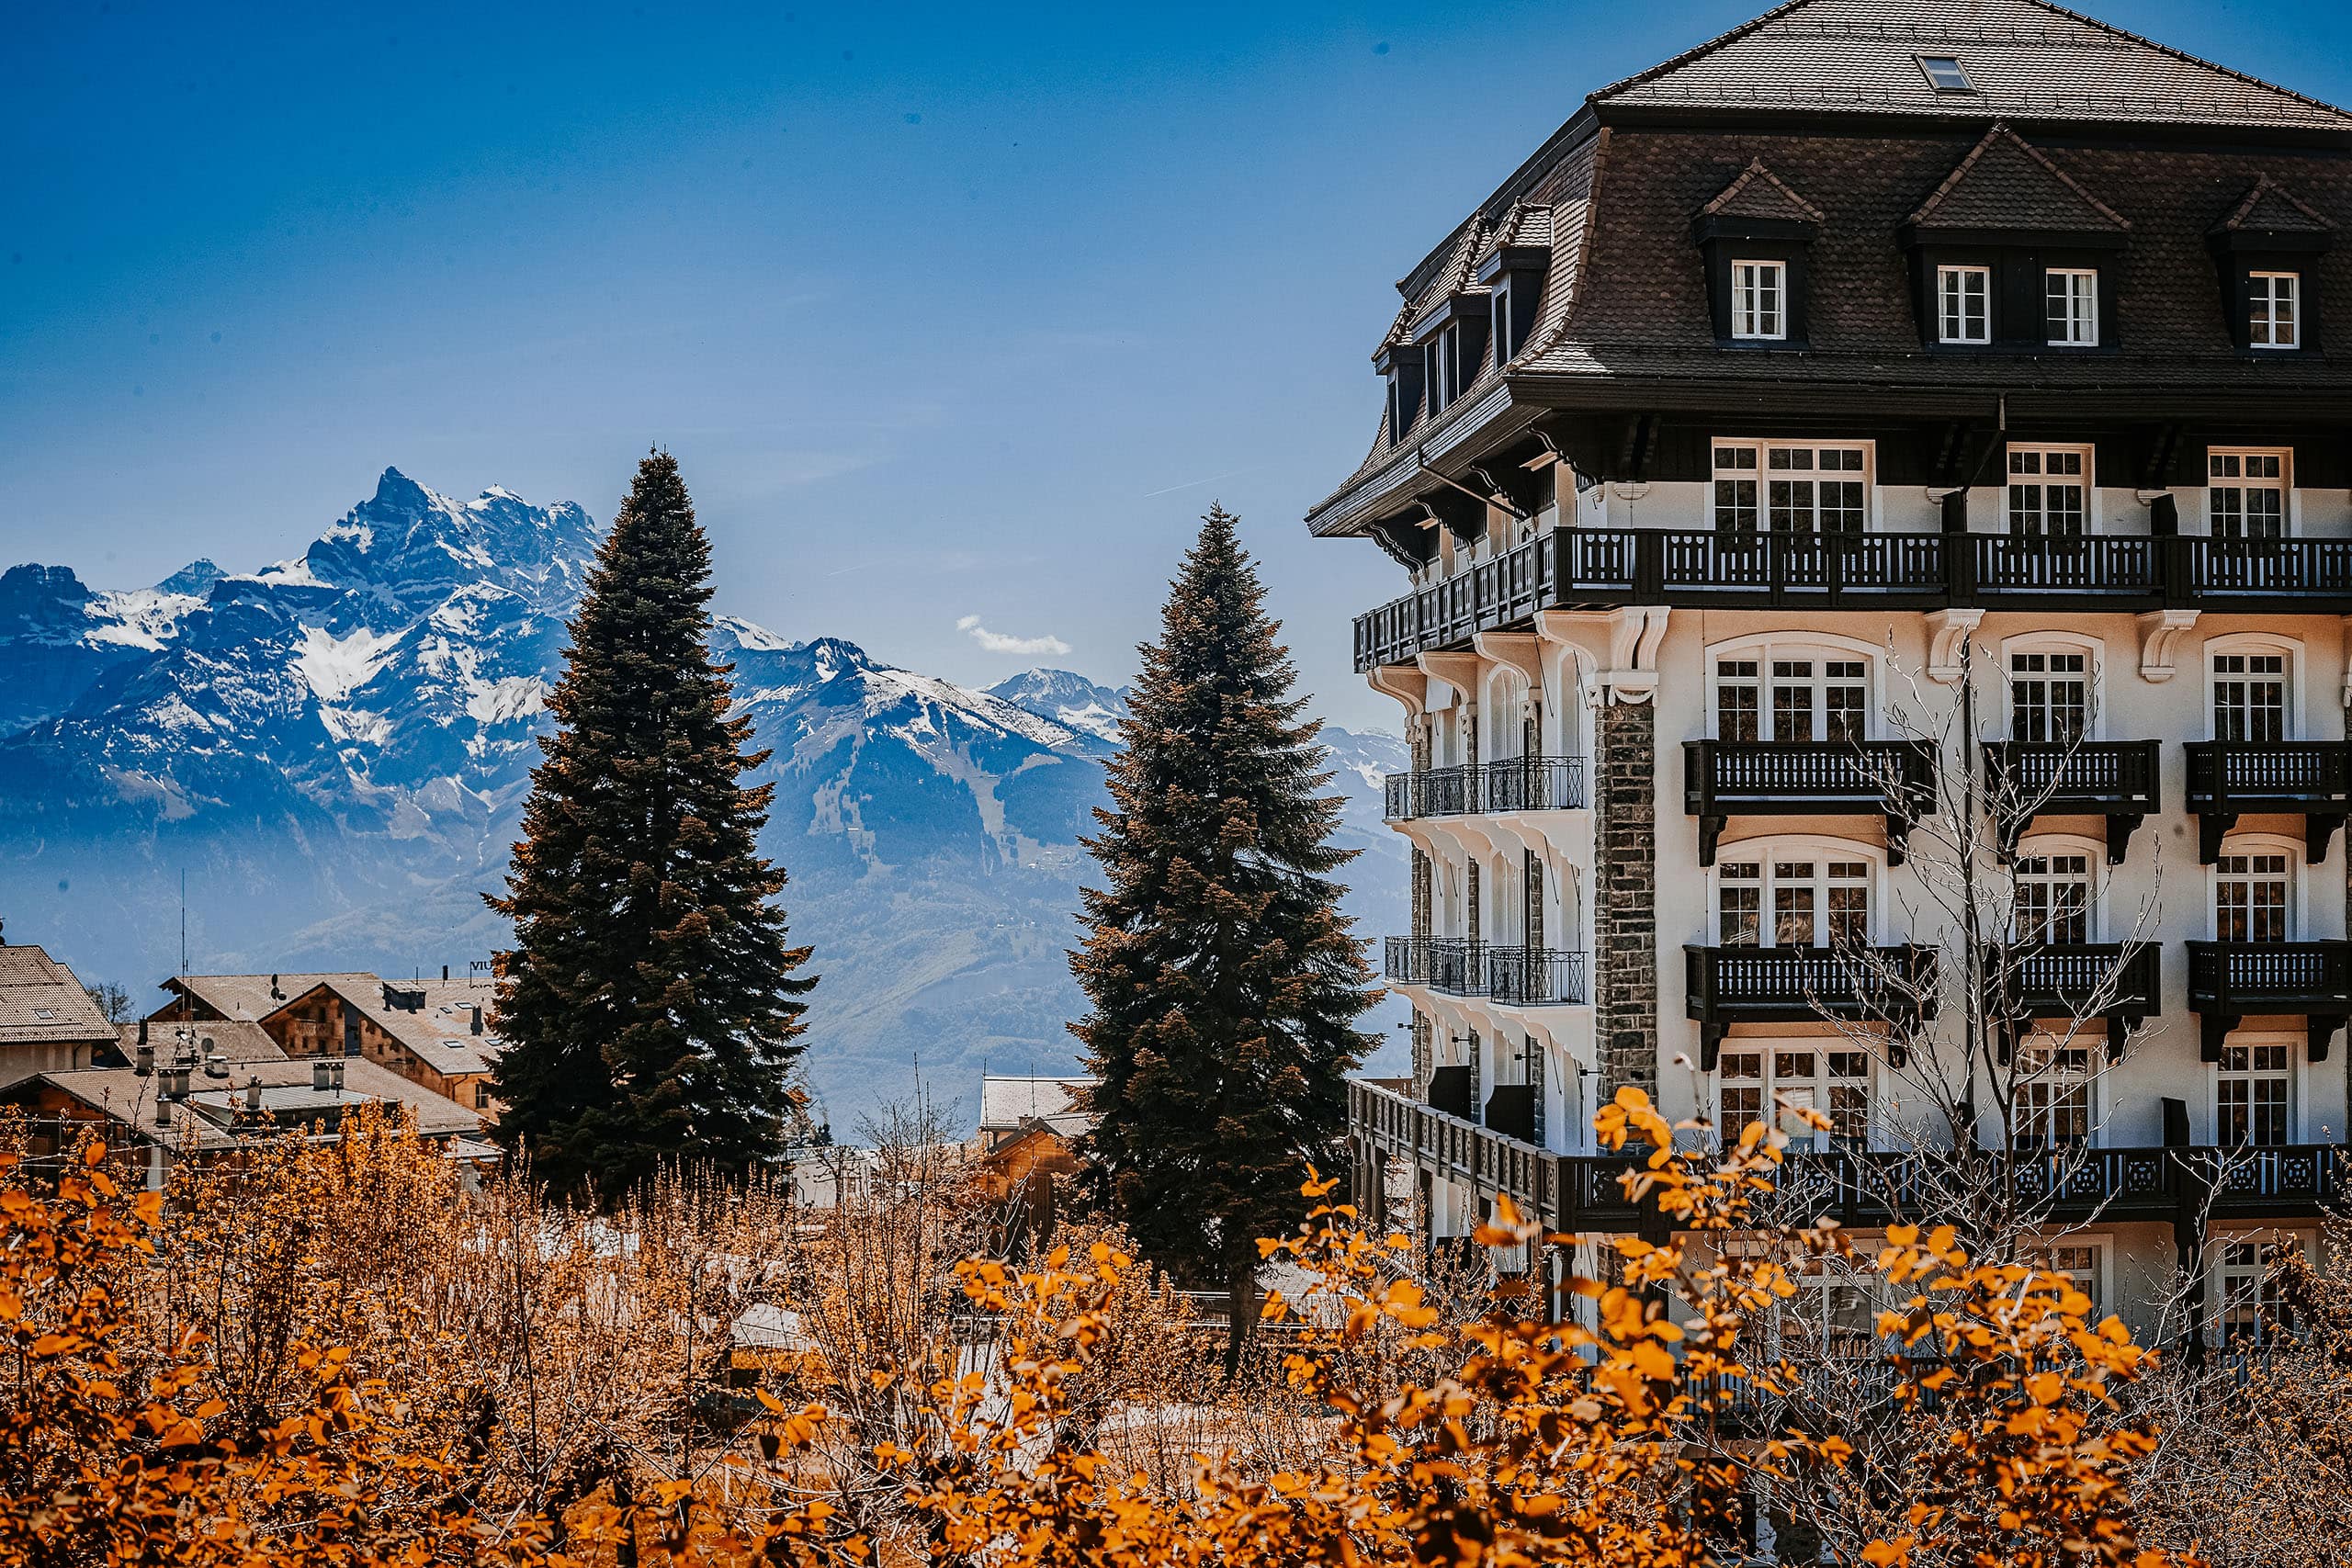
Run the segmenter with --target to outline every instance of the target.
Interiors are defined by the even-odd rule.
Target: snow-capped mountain
[[[1127,690],[1102,686],[1068,671],[1034,669],[988,688],[989,694],[1054,721],[1069,729],[1095,737],[1114,749],[1121,744],[1118,725],[1129,716]]]
[[[387,469],[376,491],[294,558],[241,575],[201,559],[151,588],[98,592],[62,567],[16,567],[0,575],[0,913],[92,978],[119,979],[138,998],[176,964],[183,874],[192,963],[212,968],[357,967],[394,974],[481,957],[507,935],[480,895],[500,885],[575,607],[601,532],[579,506],[534,507],[501,489],[458,502]],[[1125,696],[1066,671],[1033,671],[982,693],[891,666],[837,638],[788,639],[747,620],[720,616],[712,636],[768,758],[759,774],[777,787],[763,846],[793,877],[784,897],[797,937],[817,944],[808,1069],[845,1133],[861,1111],[910,1091],[918,1058],[934,1094],[963,1095],[984,1063],[1066,1066],[1073,1050],[1064,1026],[1083,1005],[1066,970],[1090,831]],[[1379,825],[1378,773],[1401,764],[1401,740],[1328,731],[1351,844],[1369,852],[1354,877],[1363,935],[1396,928],[1405,846]]]

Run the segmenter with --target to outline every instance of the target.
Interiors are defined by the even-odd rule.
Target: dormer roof
[[[1731,183],[1701,209],[1701,216],[1819,224],[1824,215],[1771,172],[1759,158],[1753,161]]]
[[[2242,200],[2216,227],[2213,233],[2277,232],[2324,234],[2333,232],[2334,225],[2283,186],[2265,174],[2250,187]]]
[[[1930,231],[2035,231],[2120,235],[2129,232],[2130,223],[2003,123],[1994,125],[1907,220],[1915,228]]]

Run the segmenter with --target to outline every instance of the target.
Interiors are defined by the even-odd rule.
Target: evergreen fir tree
[[[1229,514],[1214,506],[1170,593],[1160,642],[1140,648],[1143,663],[1098,837],[1086,841],[1108,886],[1082,893],[1089,935],[1071,964],[1092,1009],[1073,1029],[1085,1044],[1098,1122],[1085,1143],[1089,1182],[1152,1261],[1180,1276],[1227,1289],[1234,1305],[1229,1368],[1254,1317],[1257,1237],[1290,1234],[1306,1212],[1300,1190],[1311,1166],[1331,1174],[1341,1165],[1347,1074],[1373,1043],[1351,1022],[1369,1004],[1367,970],[1329,875],[1352,856],[1327,842],[1340,815],[1312,722],[1297,722],[1305,701],[1288,696],[1295,673],[1261,604],[1263,591]]]
[[[505,896],[486,900],[514,922],[515,947],[503,957],[496,1005],[501,1142],[530,1153],[536,1173],[558,1191],[616,1199],[669,1158],[737,1170],[782,1150],[789,1111],[787,1071],[799,1055],[808,949],[788,946],[778,895],[786,878],[755,851],[774,786],[739,783],[767,753],[749,750],[751,721],[729,716],[729,669],[709,655],[710,551],[673,457],[658,451],[644,459],[586,584],[563,677],[548,702],[560,727],[543,740]]]

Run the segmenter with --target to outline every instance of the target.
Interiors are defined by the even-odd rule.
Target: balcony
[[[2120,1057],[2131,1029],[2161,1011],[2161,952],[2154,943],[2045,943],[1991,951],[1986,959],[1996,981],[2005,987],[2009,1017],[2019,1021],[2034,1020],[2107,1020],[2109,1055]]]
[[[1484,943],[1470,939],[1390,937],[1385,942],[1384,974],[1391,984],[1419,987],[1453,996],[1477,996],[1485,994],[1487,976]]]
[[[1389,774],[1384,783],[1384,817],[1390,821],[1467,815],[1585,808],[1588,802],[1584,758],[1533,757]]]
[[[1868,947],[1775,947],[1686,945],[1686,1013],[1702,1026],[1702,1070],[1713,1071],[1724,1030],[1735,1024],[1821,1021],[1826,1020],[1874,1021],[1885,1023],[1899,1041],[1933,1012],[1938,955],[1933,947],[1907,943]]]
[[[2302,1015],[2307,1019],[2309,1060],[2324,1061],[2335,1032],[2352,1012],[2352,941],[2279,942],[2193,941],[2188,942],[2189,1008],[2200,1015],[2201,1058],[2210,1064],[2220,1061],[2226,1036],[2248,1015]]]
[[[2099,816],[2107,818],[2107,855],[2110,865],[2123,863],[2131,835],[2147,817],[2160,812],[2160,741],[1984,742],[1983,751],[1989,789],[2014,848],[2015,837],[2038,816]]]
[[[2245,813],[2276,813],[2304,816],[2308,859],[2314,864],[2325,857],[2330,841],[2352,804],[2352,741],[2211,741],[2188,744],[2188,809],[2199,817],[2200,863],[2211,865],[2218,858],[2222,839]]]
[[[2226,1148],[2187,1146],[2062,1148],[2018,1153],[2008,1165],[2019,1198],[2052,1222],[2144,1220],[2195,1225],[2208,1210],[2216,1221],[2267,1221],[2308,1218],[2334,1211],[2343,1199],[2344,1145],[2323,1144]],[[1657,1224],[1657,1214],[1626,1196],[1621,1178],[1642,1164],[1643,1155],[1559,1155],[1360,1078],[1350,1082],[1349,1131],[1381,1152],[1406,1158],[1443,1179],[1510,1195],[1524,1213],[1557,1231],[1622,1233]],[[1971,1182],[1964,1173],[1955,1181],[1949,1153],[1803,1151],[1791,1153],[1777,1185],[1801,1201],[1808,1215],[1831,1217],[1849,1228],[1870,1228],[1902,1220],[1934,1223],[1944,1196]],[[1977,1158],[1996,1164],[2003,1156],[1988,1149]]]
[[[1932,743],[1920,740],[1791,742],[1702,740],[1684,743],[1686,812],[1700,818],[1700,865],[1713,865],[1722,829],[1730,815],[1876,815],[1883,819],[1892,863],[1901,863],[1908,820],[1933,809],[1935,765]]]
[[[1467,646],[1473,633],[1523,625],[1539,609],[1634,605],[1758,609],[1932,609],[1971,607],[2066,613],[2195,608],[2220,613],[2352,613],[2352,539],[2237,540],[2184,536],[2023,537],[1988,534],[1739,534],[1705,530],[1562,528],[1356,617],[1353,651],[1357,671],[1411,660],[1419,652]]]
[[[1586,954],[1580,952],[1523,947],[1494,947],[1487,950],[1487,997],[1498,1005],[1519,1007],[1584,1005],[1588,999]]]

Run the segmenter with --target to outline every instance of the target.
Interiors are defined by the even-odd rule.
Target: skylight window
[[[1975,91],[1954,56],[1917,56],[1922,70],[1931,85],[1939,92],[1954,93],[1972,93]]]

